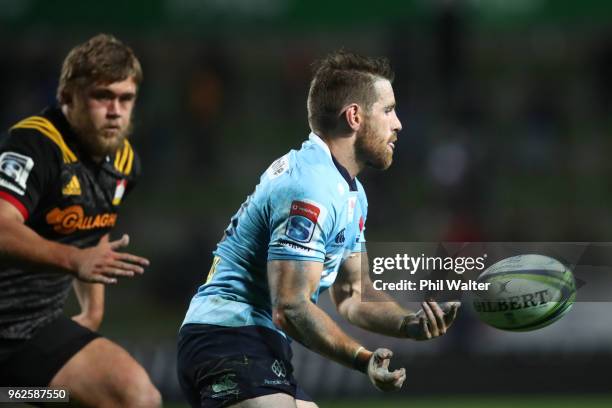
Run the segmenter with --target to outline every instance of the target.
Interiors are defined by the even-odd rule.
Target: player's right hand
[[[396,391],[401,388],[406,378],[406,372],[404,367],[390,372],[389,367],[390,360],[393,355],[393,351],[383,348],[379,348],[374,351],[368,363],[367,374],[373,385],[378,389],[382,391]]]
[[[440,304],[432,300],[422,302],[422,309],[417,312],[406,317],[403,326],[406,336],[415,340],[427,340],[444,335],[457,317],[458,310],[461,305],[459,301],[449,302],[444,302]]]
[[[144,273],[144,267],[149,265],[149,261],[145,258],[140,257],[132,254],[121,252],[117,252],[118,249],[125,247],[129,244],[129,237],[126,233],[119,240],[109,241],[109,235],[105,234],[96,246],[79,250],[73,259],[75,275],[78,279],[86,282],[93,283],[113,284],[117,282],[117,277],[131,277]]]

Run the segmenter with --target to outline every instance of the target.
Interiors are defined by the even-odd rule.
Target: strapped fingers
[[[438,304],[437,302],[433,301],[428,303],[429,304],[435,316],[437,325],[440,335],[444,335],[446,332],[445,314]]]
[[[390,362],[390,358],[384,358],[381,365],[382,368],[388,370],[388,369]]]
[[[381,348],[375,350],[373,355],[374,357],[374,363],[375,367],[380,368],[387,370],[390,362],[390,358],[391,358],[393,354],[391,350]]]
[[[385,359],[376,353],[374,353],[372,360],[372,365],[377,369],[381,367]]]
[[[438,330],[436,318],[428,303],[426,302],[422,302],[422,308],[427,318],[430,329],[431,334],[434,338],[439,336],[439,330]]]
[[[406,372],[405,368],[401,368],[401,369],[395,371],[395,373],[399,373],[393,385],[397,388],[401,388],[406,378]]]
[[[393,383],[396,379],[395,373],[387,371],[386,369],[378,368],[375,373],[375,377],[378,382],[385,383]]]
[[[377,362],[381,362],[385,359],[389,359],[393,356],[393,352],[391,350],[383,348],[379,348],[374,351],[374,355],[376,363]]]

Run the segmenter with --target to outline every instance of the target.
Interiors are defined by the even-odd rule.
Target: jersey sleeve
[[[60,167],[58,163],[61,159],[59,150],[55,147],[51,141],[34,129],[12,129],[0,142],[0,198],[9,202],[17,208],[26,220],[36,207],[41,197],[45,194],[50,182],[58,177]]]
[[[325,244],[328,240],[330,224],[329,219],[331,203],[327,202],[315,188],[304,183],[288,178],[271,189],[269,196],[269,224],[271,234],[268,252],[268,260],[299,260],[324,262],[326,253]]]

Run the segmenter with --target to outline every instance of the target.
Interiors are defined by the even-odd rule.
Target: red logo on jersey
[[[359,230],[360,232],[363,231],[364,223],[363,215],[362,217],[361,215],[359,222]]]
[[[310,220],[314,223],[316,223],[318,219],[320,213],[320,209],[316,206],[302,201],[293,201],[291,204],[291,208],[290,215],[299,215],[304,217]]]

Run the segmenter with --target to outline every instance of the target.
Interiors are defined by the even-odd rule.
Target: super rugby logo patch
[[[286,228],[286,236],[298,242],[307,243],[312,239],[321,210],[319,207],[313,204],[302,201],[292,201]]]
[[[25,194],[27,180],[35,162],[30,157],[14,152],[5,152],[0,155],[0,172],[3,173],[4,177],[13,182],[15,184],[6,183],[3,179],[1,185],[21,195]]]

